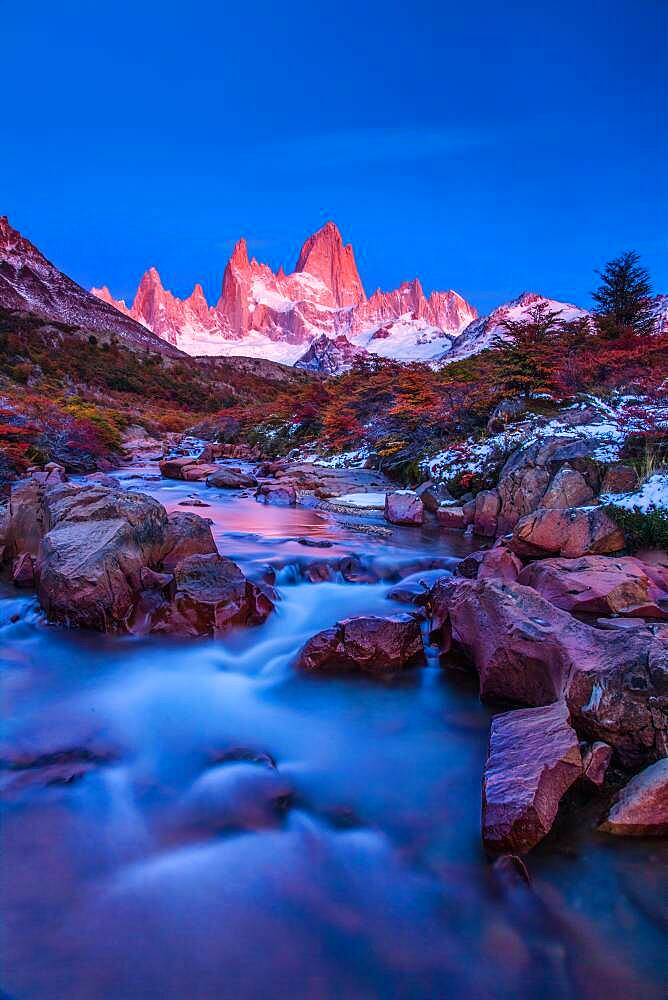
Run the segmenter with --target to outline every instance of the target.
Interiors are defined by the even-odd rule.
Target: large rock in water
[[[263,484],[258,487],[255,495],[257,500],[268,505],[277,506],[295,506],[297,501],[297,496],[296,489],[292,483],[282,483],[280,484]]]
[[[568,712],[563,700],[548,706],[509,712],[496,716],[492,721],[488,755],[484,771],[482,819],[484,847],[491,853],[525,853],[539,843],[552,827],[562,796],[582,774],[582,762],[577,736],[569,721]]]
[[[207,486],[228,489],[237,489],[257,486],[257,479],[251,474],[225,467],[217,467],[216,471],[207,478]]]
[[[605,614],[621,614],[638,617],[668,618],[668,593],[659,589],[647,573],[642,563],[634,557],[584,556],[578,559],[551,558],[533,563],[523,569],[517,578],[520,584],[532,587],[553,604],[566,611]]]
[[[612,746],[623,763],[632,766],[668,754],[668,644],[642,631],[617,635],[588,626],[552,605],[530,587],[492,580],[450,580],[438,582],[432,590],[433,627],[444,637],[443,649],[449,648],[450,635],[471,658],[479,674],[481,697],[539,707],[565,697],[578,734],[588,740],[601,740]]]
[[[629,836],[668,836],[668,758],[664,758],[649,766],[633,778],[622,790],[600,829],[608,833]]]
[[[392,523],[400,525],[422,525],[424,514],[424,506],[418,494],[411,490],[401,490],[386,494],[384,514],[386,520]]]
[[[191,636],[216,635],[235,626],[261,624],[273,609],[273,604],[256,585],[248,581],[236,563],[217,554],[188,556],[174,570],[174,593],[172,599],[159,606],[153,615],[151,631]]]
[[[500,540],[490,549],[477,551],[464,558],[456,567],[456,575],[469,579],[497,579],[506,582],[516,581],[522,569],[522,564],[518,557],[508,549],[504,542]]]
[[[600,507],[587,508],[542,508],[522,518],[515,526],[510,546],[520,557],[539,558],[549,555],[559,555],[571,558],[577,558],[584,555],[609,554],[617,552],[624,548],[625,542],[623,532]]]
[[[68,484],[45,491],[43,501],[48,529],[41,542],[36,568],[38,597],[50,620],[72,626],[107,630],[124,627],[133,609],[140,584],[140,568],[158,560],[167,524],[166,511],[157,501],[143,494],[125,493],[96,486],[81,487]]]
[[[412,615],[399,615],[390,617],[362,616],[340,621],[333,627],[322,631],[311,638],[302,649],[297,660],[297,668],[309,671],[329,671],[356,670],[371,673],[383,673],[396,671],[405,666],[422,661],[424,652],[419,622]]]
[[[212,533],[209,521],[198,515],[187,512],[176,512],[169,515],[163,543],[160,552],[160,562],[165,569],[171,570],[186,558],[192,555],[200,555],[217,554],[217,548]]]

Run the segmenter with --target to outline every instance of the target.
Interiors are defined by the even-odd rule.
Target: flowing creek
[[[77,633],[46,625],[33,598],[5,585],[0,594],[0,658],[3,686],[3,744],[43,750],[83,746],[91,755],[81,780],[47,784],[13,772],[4,787],[1,840],[3,930],[0,945],[0,997],[18,1000],[215,1000],[223,998],[556,998],[660,997],[666,970],[666,843],[614,839],[595,832],[596,803],[576,820],[566,812],[550,835],[528,858],[532,890],[492,871],[480,846],[480,793],[491,709],[478,702],[474,677],[441,667],[433,654],[426,665],[390,680],[295,675],[294,656],[308,636],[348,615],[405,611],[387,592],[418,564],[438,557],[447,570],[469,549],[463,537],[405,528],[383,538],[350,529],[353,518],[305,508],[265,507],[250,497],[197,484],[141,478],[150,470],[123,473],[125,486],[149,492],[167,507],[211,517],[219,549],[257,579],[271,563],[277,570],[278,609],[265,624],[215,640],[184,641]],[[383,583],[305,582],[301,566],[352,554],[382,569]],[[210,507],[179,507],[188,496],[201,497]]]

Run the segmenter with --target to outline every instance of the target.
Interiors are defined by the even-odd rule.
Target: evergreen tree
[[[640,256],[634,251],[627,251],[608,263],[602,272],[597,271],[602,280],[599,288],[592,293],[599,330],[605,337],[617,337],[626,333],[649,334],[654,333],[655,323],[651,300],[652,289],[648,272],[640,263]]]
[[[559,311],[551,311],[544,302],[530,310],[528,317],[518,320],[508,320],[502,324],[506,331],[505,336],[495,338],[492,346],[497,349],[493,353],[495,369],[494,376],[497,387],[509,395],[528,397],[538,394],[546,394],[559,398],[563,392],[560,376],[560,340],[562,328]]]

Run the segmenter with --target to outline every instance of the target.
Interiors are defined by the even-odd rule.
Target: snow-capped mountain
[[[431,360],[442,355],[455,337],[477,316],[476,310],[454,291],[434,292],[427,298],[417,278],[388,293],[378,290],[367,298],[356,264],[353,249],[344,243],[336,225],[330,221],[304,243],[293,272],[286,274],[281,267],[276,273],[255,258],[249,259],[246,242],[242,239],[236,245],[224,272],[221,295],[214,307],[208,304],[200,285],[183,301],[164,288],[155,267],[145,273],[131,307],[113,298],[107,287],[91,290],[97,296],[139,322],[170,343],[191,354],[259,356],[292,364],[302,357],[311,344],[323,335],[334,339],[343,335],[353,344],[377,355],[405,360]]]
[[[48,320],[81,327],[99,334],[118,335],[130,346],[159,350],[165,353],[178,353],[133,318],[127,309],[119,311],[110,304],[91,294],[58,269],[28,240],[12,227],[6,217],[0,217],[0,306],[6,309],[29,312]]]
[[[536,306],[545,305],[550,311],[557,312],[561,320],[570,321],[589,315],[586,311],[575,305],[561,302],[530,292],[523,292],[519,297],[498,307],[486,316],[480,317],[471,322],[454,341],[451,350],[441,359],[447,362],[461,359],[480,352],[491,346],[497,337],[503,338],[508,334],[503,324],[509,321],[525,320]]]
[[[342,373],[351,367],[356,358],[369,357],[370,355],[368,351],[352,344],[344,334],[332,338],[323,333],[312,342],[309,348],[295,363],[295,368],[332,375]]]

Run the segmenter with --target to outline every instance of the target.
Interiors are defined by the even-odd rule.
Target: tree
[[[546,394],[559,398],[564,394],[560,374],[560,338],[562,327],[559,317],[561,312],[550,310],[544,302],[531,310],[526,318],[518,320],[508,320],[502,324],[506,331],[505,336],[495,338],[492,346],[497,349],[493,352],[496,384],[508,395],[529,397],[538,394]]]
[[[648,272],[640,263],[640,257],[636,251],[626,251],[606,265],[603,271],[596,272],[601,278],[601,285],[592,294],[599,329],[603,336],[614,338],[630,332],[638,334],[652,334],[656,323],[651,301],[652,288]]]

